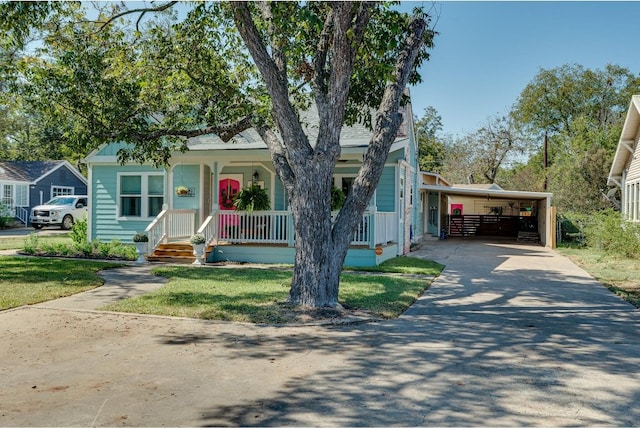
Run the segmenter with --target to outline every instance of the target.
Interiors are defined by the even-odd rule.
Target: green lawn
[[[98,271],[119,266],[119,264],[78,260],[71,260],[47,258],[7,257],[0,257],[0,310],[12,308],[27,304],[32,304],[70,295],[91,289],[103,284],[103,280],[96,275]]]
[[[556,251],[566,256],[592,275],[596,279],[602,283],[615,293],[638,308],[640,308],[640,261],[635,259],[612,256],[596,249],[590,248],[558,247]]]
[[[291,271],[235,267],[222,269],[182,267],[171,266],[154,269],[154,273],[170,279],[167,285],[156,291],[142,296],[117,302],[101,309],[115,311],[259,323],[283,323],[295,320],[298,315],[292,306],[284,303],[290,287]],[[348,309],[359,310],[377,317],[388,318],[396,317],[406,310],[424,291],[443,267],[432,262],[405,257],[404,263],[394,262],[396,266],[382,267],[387,271],[400,272],[410,268],[413,274],[425,276],[420,278],[359,273],[346,273],[342,275],[339,300]]]
[[[20,250],[24,248],[25,239],[29,238],[27,236],[23,237],[3,237],[0,241],[0,250]],[[42,244],[70,244],[73,242],[69,234],[59,234],[61,235],[43,236],[38,235],[38,241]]]
[[[238,266],[223,268],[196,268],[189,266],[164,266],[154,269],[155,274],[169,278],[169,282],[159,290],[139,297],[123,300],[101,309],[116,311],[234,321],[261,323],[282,323],[300,320],[300,309],[284,303],[289,291],[291,279],[291,268],[245,268]],[[84,291],[102,285],[102,279],[95,274],[100,270],[121,266],[120,264],[93,261],[35,257],[0,257],[0,310],[28,304],[33,304]],[[372,272],[347,272],[342,275],[339,301],[348,309],[359,313],[385,318],[396,317],[407,309],[428,287],[443,267],[434,262],[406,257],[401,257],[387,262],[376,269],[384,274]],[[412,276],[404,276],[404,272],[410,272]]]

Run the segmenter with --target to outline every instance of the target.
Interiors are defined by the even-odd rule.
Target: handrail
[[[148,254],[152,254],[155,249],[167,238],[165,230],[165,220],[167,217],[169,210],[162,210],[147,227],[145,231],[148,237]]]
[[[149,239],[148,252],[150,254],[162,243],[171,239],[184,238],[188,238],[194,234],[195,226],[196,210],[170,210],[166,209],[161,211],[147,227],[145,231]]]
[[[214,209],[210,214],[200,226],[196,232],[205,236],[205,246],[216,245],[218,242],[218,211]]]
[[[21,221],[25,226],[26,227],[28,226],[29,212],[29,210],[23,207],[20,207],[16,206],[15,209],[15,217]]]

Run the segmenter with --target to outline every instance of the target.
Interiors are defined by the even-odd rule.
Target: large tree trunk
[[[335,306],[338,301],[337,292],[332,292],[329,288],[328,273],[329,265],[328,255],[332,253],[330,199],[331,181],[321,179],[313,173],[297,179],[294,195],[291,199],[291,206],[295,229],[295,262],[289,301],[294,304],[314,307]]]
[[[361,168],[347,199],[335,222],[332,224],[330,207],[332,179],[334,168],[340,156],[340,133],[343,125],[352,72],[357,50],[368,24],[370,3],[333,2],[326,18],[314,62],[313,93],[319,115],[318,137],[314,147],[310,144],[290,99],[286,62],[277,42],[267,49],[253,21],[247,3],[233,1],[236,25],[264,79],[273,104],[272,115],[278,127],[280,136],[265,128],[258,129],[268,147],[277,173],[287,192],[294,219],[296,257],[289,300],[295,304],[314,307],[339,307],[338,296],[340,275],[353,233],[378,183],[390,148],[396,137],[401,118],[398,112],[402,95],[421,45],[426,23],[423,19],[415,19],[384,94],[375,121],[371,140]],[[261,4],[263,15],[268,21],[271,17],[268,4]]]

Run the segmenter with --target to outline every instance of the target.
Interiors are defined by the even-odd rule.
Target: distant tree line
[[[635,75],[625,68],[609,64],[602,70],[591,70],[580,65],[568,64],[552,69],[542,69],[524,89],[509,111],[503,116],[489,117],[482,128],[461,136],[442,135],[442,119],[433,107],[427,107],[416,123],[421,169],[439,173],[453,183],[495,183],[507,190],[540,191],[552,192],[554,203],[560,212],[592,212],[615,206],[618,195],[608,196],[607,179],[631,96],[640,93],[640,76]]]

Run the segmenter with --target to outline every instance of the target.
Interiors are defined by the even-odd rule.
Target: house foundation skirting
[[[236,245],[230,244],[228,245],[216,245],[207,258],[207,262],[220,262],[224,261],[254,263],[277,264],[294,264],[295,250],[293,247],[273,245],[254,245],[250,244]],[[375,266],[387,260],[395,257],[398,251],[397,244],[393,243],[385,246],[380,246],[375,249],[360,247],[353,247],[348,250],[344,265],[358,267]]]

